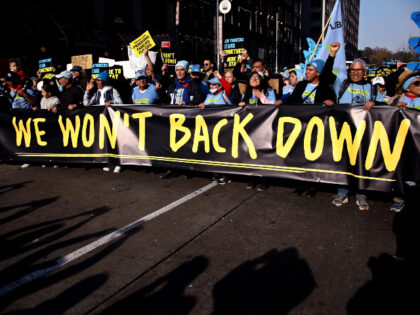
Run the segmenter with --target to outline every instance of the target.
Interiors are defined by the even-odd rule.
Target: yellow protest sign
[[[150,31],[146,31],[139,37],[130,43],[130,45],[134,52],[136,53],[137,57],[140,57],[143,53],[146,47],[147,48],[149,49],[152,48],[156,45],[152,37],[149,32]]]

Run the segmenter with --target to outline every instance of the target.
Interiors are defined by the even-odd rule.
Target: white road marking
[[[23,277],[18,280],[0,288],[0,297],[18,288],[23,285],[28,283],[45,275],[90,252],[103,245],[112,241],[127,232],[171,210],[184,203],[217,186],[217,183],[211,183],[187,195],[164,207],[129,224],[120,229],[109,234],[75,251],[56,260],[55,264],[53,266],[37,270]]]

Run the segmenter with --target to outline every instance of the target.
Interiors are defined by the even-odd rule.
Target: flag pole
[[[332,14],[333,13],[331,13],[326,23],[322,33],[318,40],[318,41],[308,62],[310,62],[314,56],[314,55],[321,40],[324,36],[324,34],[329,25],[330,19],[331,21]]]

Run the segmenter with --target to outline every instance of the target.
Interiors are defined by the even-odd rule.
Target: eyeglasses
[[[253,76],[249,79],[252,80],[256,81],[261,79],[261,78],[257,76]]]
[[[364,69],[350,69],[351,72],[360,72],[364,71]]]
[[[207,66],[209,65],[209,63],[205,63],[202,65]]]
[[[415,87],[420,86],[420,81],[416,81],[412,82],[412,85],[417,86]]]

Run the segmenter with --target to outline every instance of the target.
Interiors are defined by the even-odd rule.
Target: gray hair
[[[361,64],[365,70],[367,67],[367,66],[366,62],[362,59],[358,58],[359,59],[355,59],[352,64],[352,65],[357,64]]]

